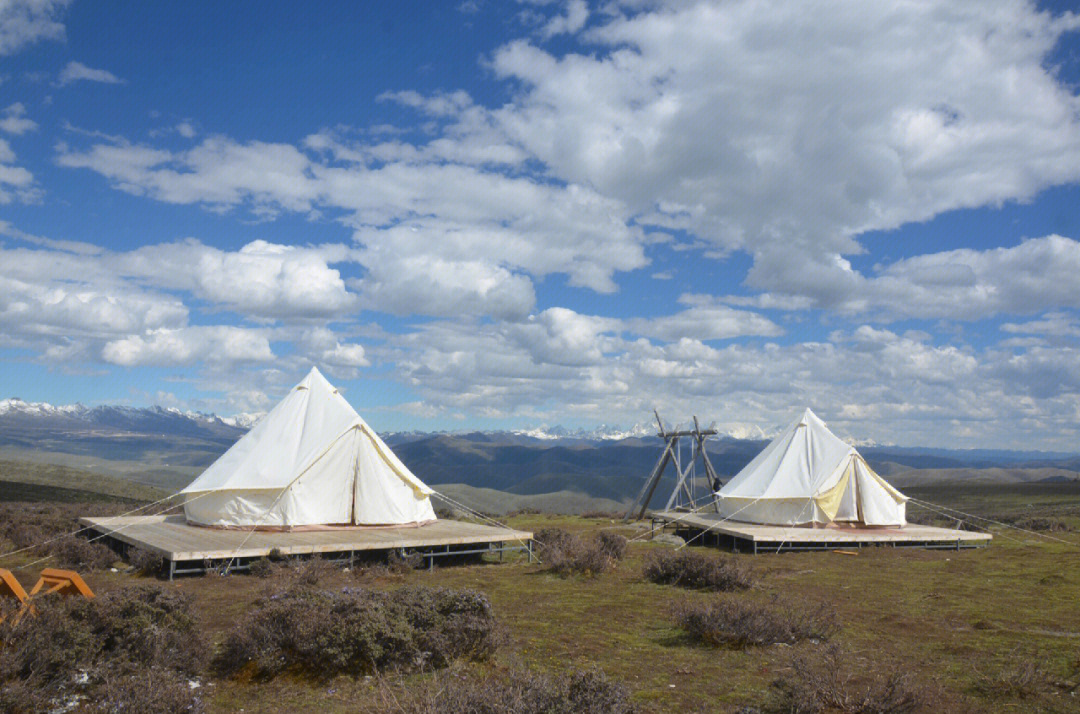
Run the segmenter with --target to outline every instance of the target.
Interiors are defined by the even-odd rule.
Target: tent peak
[[[311,369],[305,377],[296,387],[296,389],[310,389],[315,383],[325,387],[330,391],[336,393],[338,392],[337,388],[332,385],[318,369],[315,365]]]

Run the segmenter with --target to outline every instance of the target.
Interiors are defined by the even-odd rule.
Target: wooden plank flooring
[[[80,519],[80,524],[129,544],[160,554],[167,560],[178,561],[231,558],[248,558],[265,556],[275,549],[284,555],[323,553],[507,542],[529,542],[533,533],[450,520],[440,520],[421,526],[283,532],[228,530],[189,525],[181,514],[167,516],[85,517]]]
[[[902,527],[860,528],[819,528],[776,526],[744,523],[729,520],[721,522],[723,518],[720,514],[700,513],[696,514],[674,511],[663,511],[653,514],[653,520],[692,530],[704,530],[752,542],[826,545],[834,543],[930,543],[975,545],[988,543],[992,538],[992,534],[911,524]]]

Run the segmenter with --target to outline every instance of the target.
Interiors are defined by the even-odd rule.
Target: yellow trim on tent
[[[844,494],[854,473],[853,460],[849,459],[848,463],[841,478],[835,486],[828,490],[814,497],[814,502],[830,521],[834,520],[839,508]]]

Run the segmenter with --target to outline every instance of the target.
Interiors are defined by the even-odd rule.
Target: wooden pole
[[[634,510],[641,507],[636,519],[643,517],[645,511],[655,491],[661,476],[671,457],[672,441],[669,439],[661,456],[638,496],[627,510],[623,522],[628,522],[631,518]]]

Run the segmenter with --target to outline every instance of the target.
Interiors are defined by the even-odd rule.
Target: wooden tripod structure
[[[673,464],[676,472],[676,484],[665,506],[666,511],[674,507],[687,506],[696,509],[698,500],[694,493],[696,484],[690,477],[700,457],[711,492],[719,489],[719,479],[708,457],[704,443],[706,438],[717,433],[716,429],[701,429],[696,416],[693,417],[694,428],[690,430],[665,431],[663,424],[656,410],[654,411],[659,428],[658,436],[665,440],[666,445],[657,463],[639,494],[626,512],[623,522],[642,518],[669,464]],[[680,454],[681,438],[691,438],[691,458],[683,465]]]

